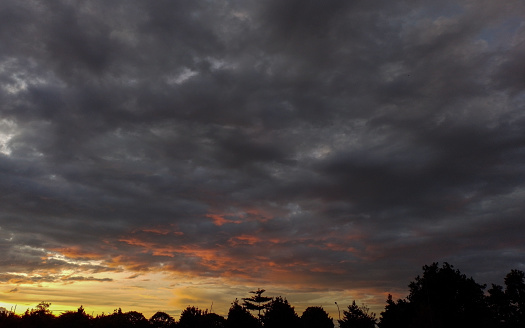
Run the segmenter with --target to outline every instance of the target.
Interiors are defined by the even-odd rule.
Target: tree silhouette
[[[238,300],[236,298],[229,309],[228,316],[226,322],[226,327],[231,328],[255,328],[260,327],[259,320],[252,315],[244,306],[240,305]]]
[[[423,277],[416,277],[415,281],[409,284],[410,292],[408,298],[411,304],[415,305],[421,315],[416,319],[422,324],[427,325],[427,327],[440,327],[444,326],[451,327],[484,327],[487,323],[486,317],[487,309],[484,297],[484,290],[485,286],[476,283],[473,278],[468,278],[458,270],[451,265],[445,262],[440,269],[438,263],[434,263],[430,266],[423,266]]]
[[[168,313],[158,311],[149,320],[151,327],[156,328],[170,328],[175,326],[175,321],[173,317],[171,317]]]
[[[199,328],[224,328],[226,324],[226,319],[223,317],[215,313],[204,313]]]
[[[136,311],[130,311],[125,313],[119,308],[118,310],[114,310],[114,313],[108,316],[97,317],[95,327],[107,327],[130,328],[144,328],[149,326],[149,322],[143,315],[143,314]]]
[[[192,307],[188,306],[185,310],[183,310],[180,316],[179,322],[178,325],[180,328],[200,328],[199,324],[201,323],[203,314],[203,311],[197,308],[192,306]]]
[[[181,314],[179,322],[177,327],[186,328],[220,328],[225,327],[226,321],[223,317],[214,313],[208,313],[207,310],[203,311],[195,307],[190,307],[188,306]]]
[[[125,321],[128,327],[140,328],[144,328],[149,326],[149,322],[144,316],[142,313],[135,311],[130,311],[124,314]]]
[[[351,305],[348,306],[348,310],[343,311],[343,319],[338,320],[340,328],[374,328],[377,321],[375,313],[369,311],[369,308],[365,306],[357,306],[354,300]]]
[[[498,327],[510,328],[525,327],[525,273],[518,270],[511,270],[511,272],[507,274],[504,280],[505,284],[505,291],[502,286],[492,284],[492,287],[489,291],[488,302],[492,317],[495,318]]]
[[[0,313],[0,327],[21,327],[21,317],[11,312],[2,312],[4,313]]]
[[[513,327],[525,327],[525,280],[524,282],[525,274],[523,271],[515,270],[511,270],[511,272],[505,277],[504,282],[506,286],[505,293],[509,301],[510,314],[511,316],[509,321]]]
[[[305,328],[334,328],[333,320],[323,308],[318,306],[315,306],[306,308],[301,317],[302,327]]]
[[[265,309],[268,305],[270,301],[272,301],[271,297],[262,296],[262,294],[266,291],[263,289],[259,289],[256,291],[251,291],[249,292],[255,295],[249,298],[243,298],[243,305],[246,309],[250,310],[254,310],[258,311],[258,316],[260,319],[261,315],[261,310]]]
[[[36,307],[36,309],[26,310],[23,316],[21,321],[23,326],[28,327],[51,327],[52,324],[55,318],[49,309],[51,303],[47,302],[40,302]]]
[[[399,299],[396,303],[393,299],[391,294],[389,294],[386,302],[385,311],[381,313],[381,321],[378,327],[393,328],[403,328],[408,327],[413,317],[411,310],[412,308],[408,301]]]
[[[68,311],[60,315],[56,320],[58,328],[67,328],[71,327],[80,328],[87,328],[91,327],[92,320],[91,316],[85,313],[83,306],[80,306],[77,311]]]
[[[430,328],[439,327],[493,327],[493,321],[490,316],[490,312],[484,294],[484,285],[477,284],[473,278],[468,278],[458,270],[454,269],[452,265],[444,263],[440,269],[437,262],[429,266],[423,266],[423,277],[417,276],[414,281],[409,284],[410,293],[406,300],[400,300],[396,303],[390,300],[382,314],[381,328],[399,327],[406,324],[406,327],[426,327]]]
[[[267,307],[266,311],[262,317],[263,326],[266,328],[296,328],[300,327],[301,322],[294,309],[288,302],[287,300],[279,296],[270,302]]]

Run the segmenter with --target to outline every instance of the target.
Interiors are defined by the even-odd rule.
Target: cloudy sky
[[[501,283],[509,269],[525,269],[525,4],[522,0],[366,1],[247,0],[167,1],[35,1],[4,0],[0,6],[0,306],[22,310],[48,300],[56,311],[84,306],[88,312],[139,311],[148,316],[159,310],[175,315],[190,304],[225,315],[231,302],[258,287],[267,289],[268,296],[285,296],[300,313],[308,305],[321,305],[335,317],[335,301],[344,306],[355,300],[381,312],[388,293],[404,298],[408,284],[427,263],[447,261],[480,283]]]

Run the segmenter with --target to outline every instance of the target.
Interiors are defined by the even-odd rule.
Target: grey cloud
[[[71,276],[61,280],[69,282],[70,281],[90,281],[109,282],[114,280],[110,278],[96,278],[92,277],[76,276]]]

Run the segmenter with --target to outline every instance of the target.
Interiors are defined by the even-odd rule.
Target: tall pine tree
[[[243,298],[243,305],[246,309],[250,310],[254,310],[258,311],[258,315],[260,319],[261,315],[261,310],[266,309],[269,303],[274,298],[263,296],[261,295],[266,291],[263,289],[259,289],[256,291],[250,291],[250,293],[254,294],[252,297],[248,298]]]

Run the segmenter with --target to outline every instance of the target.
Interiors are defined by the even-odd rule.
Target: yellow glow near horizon
[[[50,310],[57,316],[66,311],[75,311],[82,305],[88,315],[112,314],[114,310],[121,308],[123,312],[136,311],[149,318],[158,311],[166,312],[178,320],[180,314],[187,306],[194,306],[203,310],[207,309],[225,317],[234,298],[240,299],[251,296],[248,291],[258,288],[241,284],[235,285],[220,278],[198,278],[178,277],[162,273],[148,273],[137,276],[133,272],[123,271],[123,272],[106,274],[114,280],[110,282],[86,281],[77,281],[69,284],[53,283],[34,285],[27,284],[18,286],[17,292],[5,293],[7,284],[0,284],[0,288],[4,290],[3,299],[0,305],[8,310],[16,306],[16,313],[21,315],[28,309],[35,308],[40,301],[51,302]],[[281,296],[287,298],[299,316],[309,306],[322,306],[334,319],[338,318],[337,308],[333,303],[337,301],[342,312],[355,299],[358,304],[364,303],[378,314],[384,307],[386,293],[368,290],[313,292],[306,292],[272,285],[263,287],[267,290],[268,296]]]
[[[337,301],[342,312],[354,299],[359,304],[364,303],[378,314],[383,310],[387,293],[377,290],[362,289],[327,291],[313,291],[313,286],[307,281],[282,268],[267,267],[270,281],[281,281],[284,285],[252,281],[233,276],[219,277],[207,277],[169,271],[150,271],[146,272],[130,270],[120,267],[105,267],[101,260],[90,260],[86,256],[76,258],[72,255],[46,251],[47,256],[43,260],[56,260],[72,264],[74,269],[43,271],[36,271],[30,274],[14,272],[6,273],[15,277],[7,282],[0,283],[0,305],[8,310],[16,308],[16,313],[20,315],[43,301],[51,303],[50,310],[57,316],[67,311],[76,311],[81,305],[89,315],[111,314],[120,307],[124,312],[137,311],[149,318],[158,311],[166,312],[178,320],[180,314],[187,306],[193,306],[226,316],[233,300],[251,296],[248,291],[265,288],[269,297],[281,296],[287,298],[299,316],[309,306],[322,306],[335,320],[339,316],[334,302]],[[112,271],[94,271],[93,267],[98,265]],[[242,237],[239,241],[250,242],[252,239]]]
[[[125,311],[139,311],[145,315],[154,313],[158,311],[176,312],[167,308],[160,308],[163,303],[167,305],[173,296],[170,290],[165,287],[170,285],[164,275],[156,273],[138,276],[126,271],[117,273],[104,273],[104,277],[114,279],[110,281],[95,281],[53,282],[29,284],[20,284],[15,287],[11,284],[0,284],[3,291],[3,303],[8,310],[18,303],[16,313],[21,314],[28,308],[34,308],[40,301],[51,302],[50,310],[60,312],[75,310],[82,305],[89,314],[111,313],[116,309],[121,308]],[[97,278],[96,274],[88,276]]]

